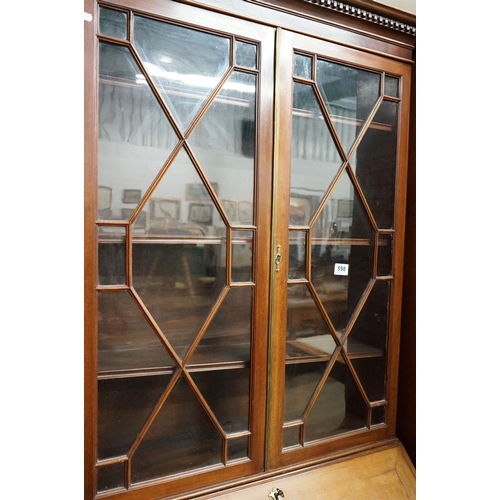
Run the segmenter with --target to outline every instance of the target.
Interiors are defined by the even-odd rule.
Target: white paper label
[[[339,263],[335,263],[334,268],[334,275],[343,275],[347,276],[348,275],[349,265],[347,264]]]

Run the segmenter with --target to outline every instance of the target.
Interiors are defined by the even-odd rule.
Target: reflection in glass
[[[303,55],[295,53],[294,56],[294,76],[299,78],[310,79],[312,78],[312,70],[311,72],[312,64],[312,57]]]
[[[133,279],[134,287],[161,330],[172,345],[178,356],[183,358],[199,332],[226,283],[225,263],[220,260],[221,244],[209,243],[199,244],[133,244]]]
[[[222,453],[222,439],[202,406],[185,380],[181,377],[159,412],[131,460],[132,466],[132,482],[134,483],[221,463]]]
[[[391,77],[386,75],[385,78],[385,82],[384,93],[386,96],[399,97],[399,78]]]
[[[397,155],[397,134],[398,112],[399,102],[383,101],[374,118],[358,146],[356,157],[351,163],[366,199],[377,224],[380,229],[392,229],[394,222],[394,208]]]
[[[374,229],[367,212],[358,193],[346,169],[342,174],[335,186],[330,197],[329,205],[332,209],[332,218],[336,224],[335,229],[337,237],[341,238],[360,239],[367,239],[372,240],[374,236]],[[328,203],[323,210],[327,211]]]
[[[254,191],[254,169],[256,124],[255,119],[256,75],[235,71],[224,85],[215,100],[207,110],[189,138],[188,142],[207,177],[218,185],[218,198],[225,201],[224,208],[231,223],[252,223]],[[241,212],[244,203],[248,204],[245,208],[251,217],[242,219]]]
[[[312,282],[338,334],[342,335],[373,274],[374,252],[374,230],[367,213],[348,174],[345,170],[334,188],[313,229],[313,234],[311,255],[312,261]],[[339,271],[337,265],[347,265],[345,272]],[[349,203],[347,212],[339,202]],[[323,220],[331,212],[331,219],[325,224]]]
[[[242,437],[234,438],[228,440],[227,445],[227,455],[228,461],[241,459],[248,457],[248,443],[249,439],[247,435]]]
[[[381,234],[379,235],[378,258],[378,269],[377,276],[388,276],[392,275],[392,249],[393,235]]]
[[[195,372],[190,373],[199,390],[220,424],[226,433],[230,433],[248,430],[249,414],[249,405],[250,371],[248,368],[241,369]]]
[[[99,12],[99,32],[103,35],[123,39],[127,39],[128,28],[127,23],[128,18],[127,13],[111,9],[100,7]]]
[[[156,20],[135,16],[134,21],[134,44],[146,68],[160,92],[168,108],[181,128],[185,131],[229,67],[230,40],[224,37]]]
[[[145,193],[165,162],[178,140],[168,120],[148,85],[137,82],[141,73],[128,48],[101,43],[99,58],[99,115],[98,170],[99,196],[99,218],[103,220],[123,220],[122,209],[131,210],[136,208],[138,201],[134,203],[124,203],[122,195],[124,189],[134,189]]]
[[[332,245],[327,241],[314,245],[312,260],[312,282],[327,313],[338,334],[342,336],[345,329],[353,313],[371,278],[373,263],[373,247],[366,245],[355,246],[349,245]],[[336,274],[337,270],[336,264],[348,264],[347,274]]]
[[[125,227],[113,226],[99,226],[98,262],[99,276],[99,285],[114,285],[125,284],[126,280],[125,267],[125,236],[126,232]]]
[[[316,80],[322,96],[333,120],[335,128],[345,152],[348,153],[358,135],[364,123],[373,109],[380,95],[380,74],[354,68],[318,59]]]
[[[288,278],[291,279],[305,279],[306,275],[306,253],[307,231],[296,231],[290,230],[289,249],[289,255]]]
[[[100,492],[105,491],[116,488],[124,488],[125,470],[125,465],[122,461],[122,463],[113,464],[105,466],[99,467],[97,470],[97,490]]]
[[[298,83],[294,83],[292,135],[291,190],[291,210],[290,225],[307,225],[316,211],[326,190],[331,183],[341,164],[342,160],[338,152],[322,113],[312,86]]]
[[[114,370],[125,370],[147,368],[172,367],[174,364],[164,346],[151,326],[137,303],[128,291],[116,290],[106,292],[102,291],[98,293],[98,368],[100,372]]]
[[[304,412],[327,366],[326,362],[317,362],[313,363],[295,363],[286,365],[285,392],[284,423],[295,420],[301,419]]]
[[[136,437],[165,389],[170,379],[170,375],[150,376],[119,378],[99,380],[98,385],[98,458],[103,459],[120,456],[127,454]]]
[[[253,282],[253,232],[251,231],[232,231],[232,265],[231,282]]]
[[[287,330],[287,359],[306,356],[323,356],[332,354],[337,344],[336,344],[327,324],[324,319],[306,284],[292,284],[288,286],[288,307]]]
[[[257,59],[257,49],[256,45],[236,40],[235,50],[236,48],[236,65],[252,69],[256,69]]]
[[[347,351],[359,378],[370,401],[377,401],[385,398],[385,377],[387,353],[388,314],[391,282],[385,281],[377,281],[371,291],[369,296],[348,337]]]
[[[253,288],[231,288],[217,311],[196,349],[189,360],[189,365],[207,363],[240,361],[248,362],[250,358],[250,344],[252,324],[252,308]]]
[[[148,214],[148,221],[147,228],[149,237],[174,237],[204,239],[213,239],[215,235],[220,233],[221,229],[225,230],[226,227],[206,187],[185,150],[181,149],[159,182],[142,212]],[[212,188],[217,191],[217,186],[212,181]]]
[[[345,432],[365,427],[368,413],[368,409],[356,384],[352,375],[340,355],[330,373],[305,423],[305,441],[308,442],[329,437]]]

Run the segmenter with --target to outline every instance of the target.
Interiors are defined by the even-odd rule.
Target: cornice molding
[[[350,0],[350,3],[341,2],[336,0],[294,0],[295,8],[297,8],[297,4],[301,2],[353,17],[410,35],[416,37],[416,16],[369,0]],[[283,0],[244,0],[248,2],[291,12],[294,10],[285,4]]]
[[[368,11],[364,9],[347,3],[334,0],[303,0],[304,2],[316,5],[333,11],[342,13],[393,29],[399,31],[415,36],[416,36],[416,27],[412,25],[381,15],[377,13]]]

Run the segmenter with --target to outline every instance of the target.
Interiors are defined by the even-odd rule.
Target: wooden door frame
[[[273,469],[291,466],[299,462],[307,463],[323,456],[331,457],[344,453],[346,449],[366,446],[395,437],[397,400],[399,347],[399,335],[401,320],[401,298],[402,294],[406,197],[406,178],[408,149],[409,101],[411,78],[411,65],[339,45],[281,29],[279,40],[280,55],[277,59],[280,72],[277,78],[280,91],[276,122],[278,126],[276,142],[278,151],[275,155],[275,174],[279,180],[276,196],[279,205],[274,212],[277,220],[273,223],[276,233],[276,241],[284,250],[282,268],[274,280],[272,304],[274,322],[271,334],[270,364],[269,431],[271,436],[268,442],[268,468]],[[280,308],[278,302],[287,296],[287,259],[289,211],[287,200],[289,193],[291,156],[290,131],[292,127],[292,117],[290,111],[291,95],[292,67],[291,56],[294,48],[310,53],[318,53],[335,61],[362,68],[388,72],[402,77],[402,98],[399,111],[400,129],[398,140],[398,163],[395,193],[396,201],[394,226],[393,261],[394,274],[393,278],[387,359],[387,402],[386,425],[346,433],[322,440],[316,444],[308,444],[302,448],[282,452],[283,399],[285,374],[285,359],[286,305]]]
[[[158,17],[165,12],[179,12],[189,5],[196,14],[190,20],[193,24],[202,23],[208,11],[260,24],[269,28],[283,27],[292,32],[309,36],[321,42],[333,39],[339,46],[411,65],[414,60],[414,32],[410,32],[415,17],[398,16],[391,9],[371,10],[381,16],[387,15],[408,25],[409,29],[398,32],[386,25],[369,24],[352,13],[328,10],[305,0],[293,0],[285,7],[283,0],[240,0],[237,6],[235,0],[173,0],[167,3],[157,0],[111,0],[105,3],[111,6],[126,7],[138,6],[145,11],[150,4]],[[84,99],[85,103],[84,153],[85,157],[85,212],[84,225],[85,247],[85,323],[84,327],[85,361],[85,393],[84,397],[85,413],[85,460],[85,499],[94,498],[95,475],[94,458],[96,454],[95,444],[97,432],[96,406],[97,380],[94,373],[97,362],[97,343],[95,333],[97,326],[97,299],[94,280],[97,267],[97,237],[95,223],[97,216],[95,187],[97,183],[97,140],[95,134],[97,123],[97,67],[94,55],[97,47],[95,24],[97,17],[97,1],[85,0],[85,12],[92,15],[93,20],[85,23],[84,69],[85,73]],[[258,243],[268,245],[269,267],[273,264],[274,252],[270,241]],[[149,489],[152,494],[165,494],[164,482]],[[351,4],[367,9],[372,2],[360,0],[351,0]],[[281,463],[279,471],[292,470],[302,465]],[[307,460],[311,463],[328,459],[311,454]],[[271,207],[265,199],[272,199],[267,191],[259,202],[266,204],[271,214]],[[379,436],[386,444],[390,442],[394,433]],[[369,442],[352,449],[349,453],[372,446]],[[267,447],[276,446],[275,437],[268,437]],[[406,100],[402,112],[402,116],[410,115]],[[395,408],[390,417],[390,428],[394,428]],[[396,367],[391,370],[391,379],[397,379]],[[339,451],[328,456],[344,456],[346,451]],[[260,189],[272,189],[261,180]],[[399,197],[400,208],[405,206],[404,197]],[[278,315],[274,318],[278,325],[284,319]],[[278,469],[270,473],[256,474],[255,477],[277,473]],[[141,492],[125,498],[141,498]],[[278,467],[278,463],[271,461],[267,467]],[[265,120],[269,125],[274,119],[268,116]],[[397,244],[401,250],[403,242],[398,240]],[[270,134],[264,141],[273,141]],[[400,317],[396,317],[395,324],[400,323]],[[404,178],[400,177],[399,182],[404,184]],[[213,487],[204,487],[205,492]],[[269,94],[266,99],[273,98]],[[293,4],[293,9],[287,8]]]
[[[235,35],[239,38],[257,43],[260,47],[260,65],[256,99],[257,135],[256,142],[255,173],[256,236],[254,243],[254,260],[254,278],[259,290],[254,299],[252,326],[252,341],[254,352],[251,357],[251,398],[250,427],[253,431],[252,460],[218,468],[211,467],[195,475],[189,472],[180,475],[149,481],[147,486],[131,485],[128,491],[114,494],[100,493],[97,497],[139,499],[145,495],[158,496],[175,495],[177,499],[184,491],[191,491],[201,488],[205,490],[217,483],[262,472],[264,468],[265,444],[265,421],[267,366],[267,337],[269,289],[270,218],[272,191],[272,145],[274,61],[274,32],[272,28],[236,18],[231,18],[216,12],[205,12],[195,7],[172,2],[131,0],[98,2],[86,0],[85,9],[94,19],[85,26],[85,246],[85,460],[85,498],[96,498],[97,384],[97,230],[95,222],[97,218],[97,79],[98,37],[96,31],[98,5],[130,9],[139,13],[182,24],[187,27],[196,26],[224,36]]]

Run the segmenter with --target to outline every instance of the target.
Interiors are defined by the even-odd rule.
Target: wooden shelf
[[[148,366],[148,362],[153,358],[152,349],[145,350],[141,352],[140,348],[132,349],[128,346],[119,346],[110,351],[103,349],[99,352],[100,369],[98,379],[147,376],[152,375],[172,374],[178,367],[172,363],[164,362]],[[188,363],[187,369],[191,372],[238,369],[248,367],[250,362],[250,344],[226,342],[223,346],[212,345],[208,346],[199,345],[190,359],[198,362]],[[161,344],[154,348],[157,359],[162,356],[166,357],[166,351]],[[209,361],[214,359],[218,359],[217,363]],[[221,351],[224,355],[221,360]],[[141,367],[141,357],[143,361]],[[132,364],[136,367],[131,368]]]
[[[324,335],[322,336],[314,336],[288,341],[286,347],[287,357],[286,364],[291,364],[313,362],[329,361],[333,352],[337,345],[333,338],[329,338]],[[345,348],[350,359],[374,358],[378,358],[384,355],[383,351],[364,342],[354,339],[348,338]],[[343,362],[343,358],[339,355],[338,361]]]

